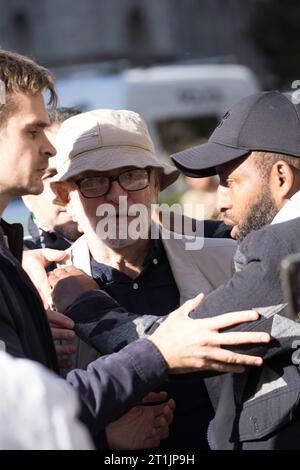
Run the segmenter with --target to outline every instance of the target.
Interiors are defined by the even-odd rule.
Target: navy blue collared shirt
[[[160,316],[168,314],[179,306],[180,296],[165,250],[161,240],[151,240],[150,247],[143,264],[143,270],[134,280],[125,274],[110,266],[91,259],[91,270],[93,278],[99,283],[100,287],[112,296],[122,307],[131,312],[139,315],[148,314]],[[193,449],[208,449],[207,438],[207,429],[209,421],[213,418],[213,409],[203,380],[195,374],[181,376],[171,376],[163,388],[176,402],[173,422],[170,428],[170,437],[161,443],[162,448],[176,449],[180,448]]]
[[[151,242],[150,248],[143,263],[143,270],[134,280],[127,275],[108,265],[91,260],[91,269],[93,278],[99,283],[100,287],[108,293],[123,307],[129,311],[135,313],[142,315],[150,314],[159,316],[163,316],[178,308],[179,304],[180,295],[175,281],[163,246],[161,240],[153,239]]]

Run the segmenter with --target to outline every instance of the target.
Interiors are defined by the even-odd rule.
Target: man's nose
[[[127,191],[122,188],[118,181],[117,182],[116,180],[111,182],[111,186],[106,196],[107,199],[113,202],[119,203],[119,197],[123,196],[127,196]]]
[[[47,137],[45,133],[45,141],[43,149],[43,153],[48,159],[56,155],[57,152],[55,147],[54,146]]]
[[[217,204],[216,204],[218,212],[223,212],[230,208],[231,206],[230,200],[228,192],[228,188],[225,187],[221,185],[219,185],[217,192]]]

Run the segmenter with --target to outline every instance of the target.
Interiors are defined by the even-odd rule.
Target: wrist
[[[160,335],[156,330],[152,335],[147,337],[147,338],[155,347],[157,349],[164,360],[169,370],[172,367],[171,360],[168,353],[168,350],[165,344],[165,340],[164,338],[164,342]]]

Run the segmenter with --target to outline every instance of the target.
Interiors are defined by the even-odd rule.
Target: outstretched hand
[[[201,370],[211,370],[221,372],[241,373],[245,370],[244,366],[262,366],[263,360],[259,357],[235,353],[221,347],[232,345],[268,343],[271,339],[269,334],[262,332],[230,332],[220,333],[219,330],[242,323],[254,321],[259,318],[259,314],[253,310],[247,311],[234,312],[203,319],[193,319],[189,316],[203,300],[203,293],[188,301],[168,316],[148,339],[154,343],[161,352],[167,363],[170,373],[183,373]]]

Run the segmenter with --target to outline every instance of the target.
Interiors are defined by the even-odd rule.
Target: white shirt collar
[[[298,191],[291,197],[276,215],[273,220],[271,224],[275,224],[291,220],[300,217],[300,191]]]

